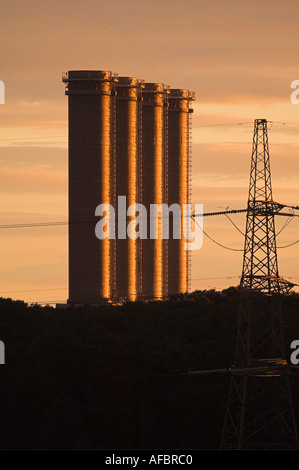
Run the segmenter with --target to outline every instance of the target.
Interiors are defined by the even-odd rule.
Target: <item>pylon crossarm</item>
[[[199,214],[195,213],[191,214],[191,218],[200,217],[214,216],[223,215],[245,213],[249,213],[247,212],[253,213],[256,215],[260,214],[264,216],[267,215],[279,215],[291,217],[299,217],[299,214],[289,213],[282,213],[280,212],[282,209],[287,207],[294,208],[295,206],[289,206],[271,201],[256,201],[257,205],[255,207],[251,202],[250,206],[245,209],[234,209],[222,211],[211,212],[201,213]],[[299,207],[296,206],[297,209],[299,209]],[[186,217],[190,217],[189,215]]]

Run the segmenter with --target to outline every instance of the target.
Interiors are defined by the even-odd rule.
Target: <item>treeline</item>
[[[105,306],[94,308],[58,309],[27,304],[9,299],[0,299],[0,338],[5,344],[6,364],[0,366],[0,448],[5,449],[219,449],[229,383],[229,375],[188,375],[189,371],[231,367],[233,361],[237,327],[238,301],[234,288],[221,292],[198,292],[186,299],[180,298],[164,302],[130,303],[120,306]],[[286,350],[293,339],[299,339],[299,295],[285,297],[283,304],[285,322]],[[294,376],[292,383],[294,399],[298,394],[298,379]],[[299,421],[299,407],[295,410]]]

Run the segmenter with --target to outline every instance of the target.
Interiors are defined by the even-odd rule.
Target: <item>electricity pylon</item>
[[[255,120],[247,213],[243,266],[239,292],[240,296],[238,329],[234,364],[231,370],[231,380],[221,444],[221,449],[298,449],[298,439],[289,382],[289,370],[286,360],[284,346],[281,295],[289,292],[293,285],[282,279],[279,275],[278,270],[274,216],[279,213],[283,206],[274,202],[272,196],[270,164],[267,130],[267,121],[263,119]]]

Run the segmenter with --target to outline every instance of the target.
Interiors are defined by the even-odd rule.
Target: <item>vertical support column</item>
[[[188,204],[192,205],[192,121],[193,109],[189,108],[188,131],[188,180],[187,184],[188,198]],[[190,292],[191,287],[192,261],[191,253],[190,249],[187,253],[187,256],[186,260],[187,264],[186,268],[187,272],[187,292]],[[192,94],[192,99],[195,100],[195,93]]]
[[[181,212],[181,239],[174,239],[171,231],[168,246],[168,291],[169,295],[174,295],[187,292],[188,288],[188,264],[189,254],[185,249],[185,240],[183,234],[184,219],[183,218],[183,211],[184,205],[190,203],[190,164],[189,121],[190,101],[195,99],[194,95],[187,90],[175,89],[171,89],[169,97],[168,120],[168,199],[169,208],[173,204],[179,204]]]
[[[161,205],[164,201],[164,187],[165,183],[164,176],[164,107],[166,92],[164,85],[160,83],[146,83],[143,91],[142,112],[142,138],[143,142],[142,151],[142,202],[147,211],[147,239],[142,240],[142,298],[156,300],[162,299],[164,295],[163,282],[163,242],[161,234],[161,225],[162,221],[160,212],[155,212],[156,221],[158,225],[158,233],[156,239],[150,239],[150,223],[151,205]]]
[[[165,98],[164,107],[164,166],[163,171],[164,183],[164,187],[163,202],[168,205],[168,185],[169,181],[168,174],[168,105],[169,107],[168,98],[168,93]],[[163,241],[163,291],[165,299],[168,295],[168,247],[169,239],[165,238]],[[167,221],[162,220],[162,225]]]
[[[108,238],[100,240],[95,237],[95,208],[102,203],[111,204],[111,102],[113,91],[114,79],[110,71],[70,71],[63,76],[63,80],[66,84],[66,93],[69,97],[69,298],[68,303],[95,303],[109,299],[111,294],[110,271],[110,242]]]
[[[139,107],[140,83],[137,78],[127,77],[119,77],[117,85],[116,108],[116,191],[117,197],[122,196],[126,196],[126,207],[122,207],[116,203],[118,217],[121,210],[125,211],[123,218],[126,223],[125,232],[121,236],[126,237],[121,239],[117,233],[116,252],[116,280],[117,298],[120,300],[136,300],[138,287],[137,278],[137,267],[138,251],[137,240],[133,239],[129,237],[126,230],[128,225],[135,217],[134,215],[128,216],[126,212],[128,207],[138,202],[138,163],[139,141],[138,135],[139,129]]]
[[[115,79],[113,84],[113,88],[111,102],[110,104],[111,108],[111,147],[111,166],[110,183],[111,193],[110,202],[116,212],[116,207],[117,203],[116,180],[117,169],[116,164],[117,157],[116,152],[116,85],[118,78],[116,74],[113,75]],[[110,293],[111,301],[116,302],[117,300],[117,282],[116,278],[117,272],[117,265],[116,261],[117,251],[117,234],[115,229],[115,237],[110,240],[110,286],[111,284]],[[117,216],[115,211],[115,217]]]
[[[138,204],[142,204],[143,196],[142,186],[143,166],[142,164],[143,160],[143,154],[142,131],[142,88],[144,88],[144,80],[140,81],[140,86],[138,98],[137,112],[138,118],[138,130],[137,134],[138,144],[138,149],[137,172],[137,200]],[[139,237],[136,241],[137,241],[137,298],[142,300],[142,291],[143,287],[142,276],[142,246],[142,238]],[[139,227],[140,235],[142,232],[142,227]]]

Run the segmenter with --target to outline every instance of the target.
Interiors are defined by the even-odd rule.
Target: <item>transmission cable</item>
[[[246,236],[245,235],[234,222],[228,215],[229,214],[224,214],[227,218],[238,231],[242,236]]]
[[[299,243],[299,240],[295,240],[297,241],[291,243],[287,245],[281,246],[277,246],[278,249],[291,247],[292,246],[298,243]]]
[[[243,249],[237,249],[228,247],[224,245],[219,242],[218,242],[209,235],[208,235],[206,231],[203,230],[203,229],[193,217],[193,218],[195,222],[199,227],[202,231],[204,235],[212,241],[212,242],[221,247],[231,251],[243,251]]]
[[[292,220],[294,220],[294,216],[292,214],[285,222],[281,228],[276,235],[277,236],[289,225]]]

